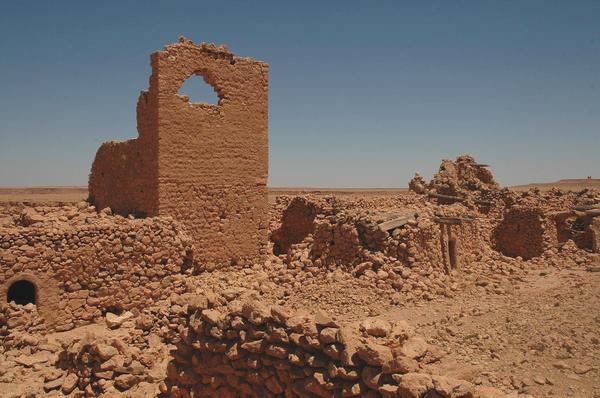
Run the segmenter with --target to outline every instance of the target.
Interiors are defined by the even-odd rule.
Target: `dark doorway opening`
[[[26,280],[20,280],[13,283],[9,288],[7,294],[7,302],[9,303],[13,300],[17,305],[36,304],[36,288],[34,284]]]

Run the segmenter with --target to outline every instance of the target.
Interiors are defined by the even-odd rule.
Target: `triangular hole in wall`
[[[192,75],[182,85],[178,92],[179,95],[186,95],[191,103],[205,103],[213,105],[218,105],[219,99],[218,94],[212,86],[205,82],[202,76],[198,75]]]

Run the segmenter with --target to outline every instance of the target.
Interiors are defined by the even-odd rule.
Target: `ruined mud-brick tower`
[[[253,59],[236,57],[225,48],[207,44],[197,45],[182,37],[178,44],[169,45],[151,56],[152,72],[149,89],[140,94],[137,107],[138,138],[121,143],[107,142],[100,147],[93,164],[89,182],[90,200],[100,209],[109,207],[116,213],[143,216],[169,215],[183,223],[194,240],[195,257],[200,263],[216,265],[239,261],[250,261],[266,253],[268,205],[266,185],[268,170],[268,64]],[[199,75],[215,89],[219,99],[217,104],[191,103],[187,97],[177,94],[186,79]]]

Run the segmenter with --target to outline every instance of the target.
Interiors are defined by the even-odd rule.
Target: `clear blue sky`
[[[440,160],[471,152],[479,161],[491,164],[497,178],[503,185],[600,175],[600,1],[516,1],[198,1],[13,1],[0,2],[0,186],[86,185],[91,162],[99,145],[105,140],[135,138],[135,104],[140,90],[147,88],[150,71],[148,55],[183,35],[196,42],[226,43],[235,54],[257,58],[270,63],[270,186],[387,187],[405,186],[416,170],[428,177],[437,169]]]

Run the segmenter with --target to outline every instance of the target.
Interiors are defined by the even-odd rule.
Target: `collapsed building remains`
[[[344,267],[358,276],[365,274],[381,275],[399,290],[406,284],[400,276],[408,268],[423,268],[435,273],[448,273],[487,257],[507,256],[528,260],[554,254],[569,240],[584,250],[594,251],[594,240],[598,236],[596,216],[597,196],[594,191],[566,192],[555,190],[545,193],[534,190],[520,193],[505,189],[500,189],[486,165],[478,164],[471,156],[465,155],[454,161],[443,161],[438,174],[428,183],[418,175],[411,181],[410,187],[418,195],[400,197],[386,203],[369,203],[338,198],[299,197],[293,198],[279,197],[276,206],[282,214],[281,223],[271,235],[275,254],[282,254],[291,266],[298,268],[301,264],[319,267]]]
[[[0,307],[0,344],[13,367],[45,366],[49,375],[39,387],[54,394],[137,394],[141,396],[202,397],[267,396],[464,397],[503,397],[500,391],[428,372],[444,354],[412,332],[408,326],[352,313],[370,295],[397,304],[456,295],[464,286],[464,275],[474,275],[477,288],[489,294],[506,294],[512,289],[494,275],[515,275],[536,264],[551,264],[559,268],[586,262],[598,245],[597,209],[600,199],[597,191],[564,192],[559,190],[518,192],[485,187],[485,205],[480,191],[460,191],[462,196],[415,194],[359,199],[321,196],[278,197],[271,210],[270,231],[272,252],[267,261],[207,269],[192,265],[198,252],[185,225],[169,217],[124,217],[83,203],[57,206],[8,205],[1,213],[0,287],[7,301]],[[42,337],[52,332],[76,331],[103,320],[109,329],[129,331],[126,336],[75,335],[57,347]],[[345,286],[339,294],[320,294],[311,304],[301,297],[325,285]],[[323,311],[336,314],[335,318],[327,317]],[[209,287],[219,290],[218,294],[209,293]],[[314,305],[322,311],[306,311]],[[177,347],[169,356],[167,347]],[[162,359],[170,360],[163,369]]]

